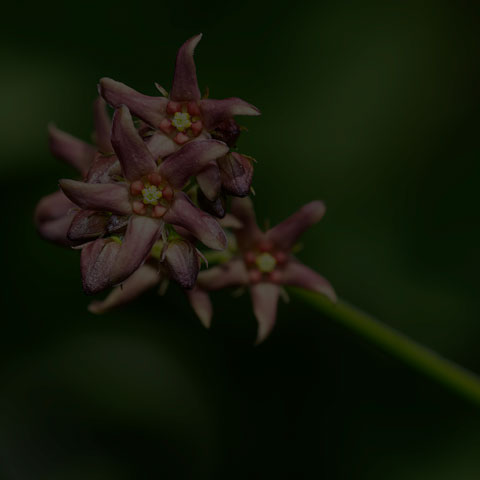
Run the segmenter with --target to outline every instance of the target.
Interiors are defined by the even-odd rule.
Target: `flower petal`
[[[94,160],[86,178],[87,183],[108,183],[112,181],[113,177],[122,175],[122,171],[120,163],[115,155],[105,156],[97,154]]]
[[[156,269],[149,265],[143,265],[135,272],[122,284],[114,288],[112,292],[102,301],[95,301],[90,304],[88,308],[91,313],[100,314],[127,303],[133,300],[150,288],[154,287],[160,280],[159,274]]]
[[[57,128],[53,125],[49,125],[49,143],[50,149],[53,155],[71,165],[84,177],[87,173],[94,158],[96,151],[95,147]]]
[[[95,184],[66,179],[59,180],[60,186],[67,197],[73,202],[82,208],[87,210],[104,211],[123,215],[131,213],[131,205],[129,199],[128,190],[125,185],[115,184]]]
[[[185,185],[191,176],[195,175],[203,169],[212,161],[224,155],[229,150],[226,144],[216,140],[208,139],[189,142],[184,145],[181,149],[169,156],[166,160],[162,162],[159,168],[159,173],[164,176],[173,188],[182,189]]]
[[[71,223],[67,235],[70,240],[74,242],[91,240],[103,235],[107,229],[107,224],[109,221],[109,216],[103,213],[87,210],[81,210],[76,214]]]
[[[203,325],[207,328],[209,328],[211,324],[211,320],[213,315],[213,311],[212,304],[209,297],[208,293],[198,287],[194,287],[193,289],[186,291],[189,301],[193,309]]]
[[[231,213],[243,224],[242,228],[235,231],[235,235],[239,246],[242,251],[259,242],[264,237],[264,233],[258,228],[252,201],[248,196],[244,198],[233,198],[231,204]]]
[[[329,298],[334,302],[336,302],[337,298],[334,290],[331,284],[323,277],[308,267],[297,261],[289,261],[281,272],[283,284],[303,288],[326,295]]]
[[[234,286],[240,286],[247,285],[249,282],[248,272],[242,259],[233,259],[225,263],[208,269],[199,273],[197,283],[201,288],[208,291],[221,289]]]
[[[200,99],[201,95],[198,85],[195,64],[193,56],[195,48],[201,39],[203,34],[198,34],[185,42],[180,48],[177,54],[175,70],[172,88],[170,94],[170,99],[174,101],[183,101],[196,100]]]
[[[276,319],[278,300],[280,292],[280,287],[274,284],[268,283],[259,283],[250,287],[250,291],[254,313],[258,323],[258,327],[256,343],[257,345],[265,340],[270,333],[274,326]]]
[[[210,162],[203,170],[196,174],[196,178],[200,188],[208,200],[213,201],[217,199],[221,189],[222,185],[220,175],[220,171],[218,167],[216,162]]]
[[[165,222],[185,228],[208,247],[217,250],[223,250],[227,244],[227,239],[224,232],[216,220],[210,215],[202,211],[192,203],[186,194],[182,192],[176,192],[173,203],[163,218]]]
[[[199,189],[197,193],[197,202],[200,209],[214,216],[219,219],[223,218],[226,214],[225,205],[225,200],[223,195],[219,196],[213,201],[209,200],[204,194],[202,190]]]
[[[318,201],[314,201],[305,205],[295,213],[271,229],[266,234],[267,238],[275,244],[279,248],[285,250],[290,250],[304,231],[317,222],[322,218],[326,210],[323,202]]]
[[[172,279],[178,283],[182,288],[191,289],[195,284],[199,269],[199,260],[195,248],[190,242],[183,240],[176,240],[169,242],[165,250],[164,263]]]
[[[228,194],[241,197],[247,196],[250,192],[253,174],[253,166],[250,160],[246,157],[235,152],[232,152],[217,161],[220,169],[221,180],[223,189]]]
[[[147,123],[157,128],[165,116],[165,112],[169,99],[162,97],[155,97],[144,95],[138,92],[124,84],[113,80],[109,78],[102,78],[98,86],[100,95],[112,106],[117,108],[125,104],[133,114]]]
[[[232,97],[230,98],[218,100],[212,99],[204,99],[199,102],[203,120],[208,131],[209,130],[214,129],[222,122],[229,119],[234,116],[239,115],[256,116],[260,115],[260,111],[254,106],[239,98]]]
[[[162,133],[155,133],[145,139],[145,141],[149,150],[154,158],[157,159],[165,157],[175,152],[181,148],[181,146],[174,142],[173,139],[167,136]]]
[[[153,172],[156,168],[156,163],[145,143],[138,133],[133,122],[130,112],[126,106],[123,105],[114,112],[111,140],[113,147],[122,166],[123,173],[128,180],[132,181],[136,180],[149,173]]]
[[[103,98],[99,97],[94,101],[94,105],[95,143],[100,151],[105,154],[109,154],[113,152],[113,150],[110,139],[111,133],[111,121],[106,109],[106,103]]]

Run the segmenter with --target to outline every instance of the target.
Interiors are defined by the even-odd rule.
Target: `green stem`
[[[335,320],[364,338],[421,372],[463,397],[480,406],[480,378],[470,371],[442,357],[436,353],[412,340],[368,315],[340,301],[335,304],[323,295],[297,288],[288,289],[297,297],[301,299],[320,312]]]

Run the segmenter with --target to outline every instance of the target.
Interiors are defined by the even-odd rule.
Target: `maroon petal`
[[[208,200],[212,201],[216,200],[220,192],[222,185],[220,175],[220,171],[216,163],[217,162],[210,162],[205,168],[196,175],[196,178],[200,188]]]
[[[210,215],[202,211],[194,205],[185,193],[176,191],[173,203],[163,218],[165,222],[185,228],[190,232],[198,239],[208,247],[217,250],[222,250],[226,248],[227,242],[226,235],[216,220]]]
[[[180,48],[177,54],[174,78],[170,95],[170,99],[174,101],[183,101],[196,100],[200,99],[201,95],[198,85],[196,74],[196,69],[193,56],[195,48],[202,37],[202,34],[199,34],[186,41]]]
[[[224,155],[228,151],[228,147],[222,142],[215,140],[208,139],[189,142],[176,152],[168,157],[160,166],[159,173],[167,179],[171,186],[177,189],[182,189],[185,185],[191,176],[195,175],[203,169],[212,161]]]
[[[212,290],[217,290],[229,287],[247,285],[249,282],[248,272],[242,259],[233,259],[226,263],[208,269],[199,273],[197,283],[201,288],[209,291]]]
[[[211,99],[205,99],[200,101],[200,108],[205,126],[208,130],[214,129],[222,122],[229,119],[234,116],[239,115],[256,116],[260,115],[260,111],[252,105],[239,98],[228,98],[219,100]]]
[[[59,180],[60,186],[67,197],[73,202],[82,208],[87,210],[104,211],[123,215],[131,213],[131,205],[129,199],[128,190],[125,185],[115,184],[95,184],[66,179]]]
[[[239,246],[241,250],[247,249],[256,244],[264,237],[264,233],[258,228],[254,211],[253,204],[250,198],[246,197],[247,198],[233,198],[231,204],[231,213],[242,223],[243,227],[235,231],[235,235]]]
[[[250,287],[250,291],[254,313],[258,323],[258,327],[256,343],[257,345],[265,340],[270,333],[274,326],[276,319],[278,300],[280,291],[280,287],[274,284],[268,283],[259,283]]]
[[[224,217],[226,213],[225,206],[225,200],[223,195],[218,196],[215,200],[212,201],[207,198],[206,197],[200,188],[197,192],[197,203],[200,209],[212,215],[218,219],[220,219]]]
[[[94,158],[96,151],[95,147],[61,130],[57,129],[54,125],[49,125],[49,143],[50,149],[53,155],[71,165],[84,177],[87,173]]]
[[[183,240],[174,240],[167,245],[165,252],[164,263],[172,279],[178,283],[182,288],[191,289],[195,284],[199,269],[199,260],[195,248],[190,242]]]
[[[173,139],[161,133],[155,133],[146,139],[146,143],[150,152],[155,159],[163,158],[175,152],[181,148],[178,144],[173,141]]]
[[[334,302],[337,300],[335,292],[331,284],[325,278],[301,263],[296,261],[289,261],[281,272],[282,278],[282,283],[292,286],[303,288],[326,295],[329,298]]]
[[[145,143],[138,133],[133,122],[131,115],[127,107],[123,105],[114,112],[111,141],[121,165],[125,176],[128,180],[134,181],[149,173],[153,172],[156,168],[156,163]]]
[[[155,97],[144,95],[138,92],[124,84],[113,80],[109,78],[102,78],[99,83],[99,94],[112,106],[117,108],[125,104],[133,114],[147,123],[157,128],[165,116],[166,106],[169,100],[163,97]]]
[[[186,292],[190,303],[193,309],[199,318],[203,325],[207,328],[209,328],[211,324],[211,319],[213,314],[213,310],[211,302],[208,294],[203,290],[195,286],[194,288]]]
[[[106,231],[109,220],[109,216],[103,213],[87,210],[82,210],[76,214],[71,223],[67,235],[70,240],[74,242],[91,240],[103,235]]]
[[[122,176],[122,171],[120,163],[115,155],[105,156],[97,154],[89,171],[86,179],[87,183],[107,183],[111,182],[115,176]]]
[[[127,278],[142,265],[149,255],[154,244],[158,239],[161,233],[163,226],[163,222],[151,218],[133,215],[130,219],[122,244],[111,270],[111,281],[114,285],[122,282]]]
[[[250,160],[246,157],[235,152],[231,152],[223,158],[218,160],[218,165],[220,169],[221,179],[223,190],[228,194],[241,197],[247,196],[250,192],[251,185],[253,174],[253,166]]]
[[[72,242],[67,237],[67,233],[73,218],[77,212],[77,207],[60,191],[58,191],[42,198],[35,209],[34,220],[36,227],[40,235],[47,240],[63,246],[71,246]]]
[[[100,314],[127,303],[135,299],[143,293],[157,284],[160,280],[159,274],[151,265],[143,265],[127,279],[124,283],[119,286],[114,288],[112,292],[102,301],[95,301],[90,304],[88,308],[91,313]]]
[[[322,218],[325,212],[325,206],[323,202],[318,201],[314,201],[305,205],[295,213],[282,222],[271,229],[266,234],[267,238],[275,244],[279,248],[285,250],[290,250],[304,231],[317,222]]]
[[[106,109],[106,104],[103,98],[99,97],[94,101],[94,113],[95,135],[95,141],[98,148],[102,153],[107,154],[112,153],[113,149],[110,141],[111,131],[111,121]]]

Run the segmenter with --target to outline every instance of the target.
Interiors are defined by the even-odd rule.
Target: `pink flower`
[[[297,260],[292,254],[292,249],[300,236],[306,229],[320,220],[326,211],[323,202],[315,201],[307,204],[294,214],[264,234],[257,225],[252,203],[249,198],[232,200],[232,213],[243,225],[234,231],[239,252],[227,262],[199,274],[196,288],[189,293],[190,300],[197,314],[206,326],[210,324],[212,309],[209,299],[205,292],[233,286],[249,286],[254,311],[258,324],[257,344],[261,342],[270,334],[275,322],[278,300],[282,285],[295,286],[321,293],[329,297],[332,301],[336,300],[335,292],[327,280]]]

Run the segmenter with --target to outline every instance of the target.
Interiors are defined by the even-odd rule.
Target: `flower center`
[[[264,273],[268,273],[272,272],[275,268],[277,264],[277,260],[269,253],[266,252],[261,254],[256,257],[255,262],[260,272]]]
[[[148,185],[143,188],[141,192],[143,197],[143,203],[147,205],[149,204],[152,205],[156,205],[158,204],[158,200],[162,197],[162,190],[156,186],[154,185]]]
[[[191,127],[192,124],[190,114],[186,112],[176,112],[172,120],[172,124],[178,131],[182,132],[187,129]]]

